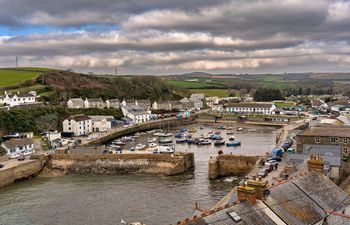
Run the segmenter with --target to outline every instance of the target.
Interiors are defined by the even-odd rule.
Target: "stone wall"
[[[42,169],[42,162],[39,160],[32,160],[30,161],[24,162],[14,166],[0,170],[0,187],[2,187],[6,185],[11,184],[18,180],[25,179],[29,178],[38,174]]]
[[[186,172],[188,170],[194,167],[194,157],[193,153],[177,153],[175,154],[125,154],[103,155],[98,154],[84,155],[62,154],[58,154],[52,155],[47,168],[49,172],[60,172],[60,174],[72,174],[83,175],[87,174],[108,175],[114,175],[135,173],[165,175],[174,175]]]
[[[229,154],[224,154],[226,155],[219,155],[215,158],[211,158],[209,161],[209,165],[208,172],[209,179],[214,179],[218,177],[233,176],[241,176],[245,174],[251,170],[256,164],[257,160],[261,159],[260,158],[259,156],[245,156]]]

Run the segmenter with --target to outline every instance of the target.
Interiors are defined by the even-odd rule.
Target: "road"
[[[28,155],[27,157],[26,155],[26,159],[23,161],[19,161],[16,159],[11,159],[7,161],[3,162],[0,163],[4,165],[4,167],[0,169],[0,171],[3,170],[10,168],[15,167],[21,164],[25,163],[29,161],[33,161],[34,160],[30,160]]]

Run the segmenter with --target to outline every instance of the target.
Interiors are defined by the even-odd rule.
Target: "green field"
[[[276,106],[281,108],[284,107],[290,107],[295,105],[295,104],[294,102],[282,101],[274,101],[274,102]]]
[[[221,85],[213,84],[212,84],[201,82],[183,81],[181,80],[167,80],[166,82],[171,85],[173,85],[179,87],[190,89],[208,88],[213,87],[218,87]]]
[[[190,89],[191,93],[202,93],[206,95],[204,96],[212,97],[210,96],[224,97],[228,97],[230,90],[226,89]]]
[[[19,71],[14,69],[0,69],[0,87],[8,86],[17,85],[25,81],[33,79],[39,76],[41,72],[37,71],[29,71],[23,70]]]

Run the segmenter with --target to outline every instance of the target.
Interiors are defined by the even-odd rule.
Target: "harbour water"
[[[274,146],[275,140],[275,129],[270,127],[250,127],[257,130],[250,132],[246,129],[239,133],[235,126],[233,130],[236,140],[242,141],[242,147],[215,147],[213,145],[203,146],[176,144],[176,151],[194,151],[196,166],[195,170],[182,175],[167,177],[125,175],[127,176],[69,176],[53,178],[47,178],[39,177],[19,183],[0,189],[0,224],[5,225],[49,225],[74,224],[78,225],[103,224],[110,225],[120,224],[121,218],[128,222],[139,221],[151,225],[175,224],[179,220],[194,215],[194,205],[196,201],[200,206],[209,208],[222,198],[235,184],[234,179],[222,179],[209,182],[207,173],[208,167],[208,160],[210,156],[215,156],[220,148],[226,153],[253,155],[262,155]],[[206,134],[214,128],[206,125],[201,131],[197,125],[197,131],[194,135]],[[226,130],[222,130],[221,135],[227,140]],[[137,142],[146,141],[147,137],[141,137]],[[176,132],[174,129],[169,132]]]

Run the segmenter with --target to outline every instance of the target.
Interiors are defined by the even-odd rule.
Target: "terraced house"
[[[272,113],[276,108],[275,104],[271,103],[264,103],[252,102],[248,103],[245,102],[241,103],[229,103],[226,107],[226,112],[230,113],[245,114],[272,114]]]
[[[312,127],[308,128],[297,135],[296,140],[297,138],[297,152],[302,153],[307,147],[311,145],[316,146],[314,145],[331,146],[339,146],[340,148],[342,158],[344,159],[349,156],[350,148],[350,127],[346,126],[322,125]]]

